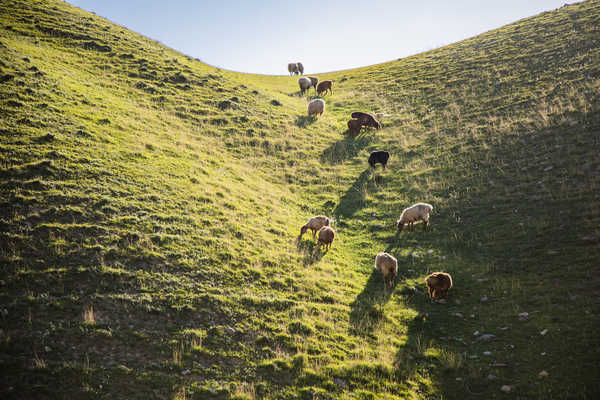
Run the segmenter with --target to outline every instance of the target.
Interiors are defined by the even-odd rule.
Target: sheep
[[[390,156],[389,152],[385,151],[375,151],[371,153],[369,157],[368,162],[372,168],[375,168],[377,163],[381,163],[384,170]]]
[[[288,63],[288,71],[290,74],[291,75],[297,74],[298,72],[298,67],[297,63]]]
[[[327,81],[323,81],[319,82],[316,88],[317,95],[319,95],[324,92],[326,94],[328,89],[332,95],[332,81],[330,80],[325,80]]]
[[[398,266],[397,259],[391,255],[384,252],[380,252],[375,259],[375,263],[374,268],[382,274],[383,278],[384,288],[386,288],[386,284],[391,289],[393,285],[397,275],[398,271]]]
[[[317,114],[322,115],[325,110],[325,104],[324,100],[320,99],[312,99],[308,104],[308,116],[316,115]]]
[[[316,92],[316,88],[319,81],[317,77],[309,77],[307,78],[311,80],[312,87],[313,86],[315,89]]]
[[[347,124],[349,132],[352,136],[355,136],[360,133],[360,131],[362,127],[359,120],[354,118],[349,120]]]
[[[335,232],[331,227],[327,226],[323,226],[319,231],[318,233],[318,237],[317,248],[318,250],[323,244],[325,247],[326,252],[330,247],[333,241],[335,236]]]
[[[361,124],[361,126],[367,127],[371,127],[376,129],[380,129],[381,128],[381,124],[376,120],[374,115],[369,113],[359,112],[353,112],[351,115],[352,118],[354,118],[358,119]]]
[[[301,227],[300,237],[309,229],[311,229],[313,234],[313,239],[315,239],[316,233],[318,231],[324,226],[330,226],[330,221],[328,217],[321,215],[310,218],[305,225]]]
[[[299,77],[298,83],[300,88],[301,94],[302,94],[312,86],[312,83],[310,79],[305,77],[301,77],[300,79]]]
[[[397,221],[398,232],[400,232],[405,224],[408,224],[409,230],[412,231],[413,223],[423,221],[424,225],[423,230],[425,231],[429,225],[429,213],[433,210],[433,206],[427,203],[417,203],[408,208],[404,209],[400,217]]]
[[[302,75],[303,75],[304,69],[303,64],[300,62],[299,62],[295,65],[297,65],[297,69],[299,74]]]
[[[442,272],[434,272],[425,278],[425,283],[427,287],[429,298],[434,301],[446,296],[449,289],[452,288],[453,283],[450,274]]]

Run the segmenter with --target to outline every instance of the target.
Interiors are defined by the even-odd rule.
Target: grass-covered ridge
[[[336,81],[324,115],[317,120],[306,119],[306,99],[298,95],[297,78],[241,74],[211,67],[60,1],[17,1],[0,3],[0,365],[2,398],[501,398],[500,386],[509,385],[511,398],[594,398],[599,394],[598,279],[600,208],[600,122],[598,100],[600,88],[600,1],[588,1],[551,11],[446,47],[393,62],[318,76]],[[314,254],[310,233],[298,242],[299,229],[309,216],[324,213],[333,218],[337,236],[331,252]],[[431,231],[395,234],[395,222],[403,208],[420,200],[434,204]],[[446,304],[430,304],[423,293],[426,274],[439,269],[452,273],[455,285]],[[383,112],[383,128],[351,139],[344,135],[350,111]],[[386,250],[400,259],[396,289],[384,294],[380,276],[372,271],[375,253]],[[393,153],[386,171],[369,172],[366,159],[370,151],[384,148]],[[496,335],[490,342],[479,339],[484,333]]]

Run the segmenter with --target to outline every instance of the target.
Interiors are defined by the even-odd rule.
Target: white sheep
[[[302,94],[312,86],[312,83],[310,79],[306,77],[301,77],[300,79],[299,77],[298,83]]]
[[[429,213],[433,210],[433,206],[427,203],[417,203],[403,210],[399,220],[397,221],[397,225],[398,231],[402,231],[403,225],[408,224],[409,230],[412,230],[413,223],[423,221],[424,225],[424,231],[426,230],[429,224]]]
[[[330,221],[328,217],[322,215],[318,215],[309,219],[305,225],[301,227],[300,237],[309,229],[311,229],[313,233],[313,239],[315,239],[316,233],[318,231],[324,226],[330,226]]]
[[[383,278],[384,288],[388,285],[391,290],[397,275],[398,271],[398,266],[397,259],[391,255],[384,252],[380,252],[375,259],[375,263],[374,268],[382,274]]]
[[[324,100],[320,99],[312,99],[308,104],[308,116],[316,115],[317,114],[322,115],[325,110],[325,104]]]

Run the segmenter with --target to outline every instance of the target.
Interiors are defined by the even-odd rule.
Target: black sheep
[[[390,156],[389,152],[385,151],[375,151],[370,154],[368,161],[371,167],[375,168],[376,164],[378,163],[382,164],[384,170],[386,166],[388,160]]]

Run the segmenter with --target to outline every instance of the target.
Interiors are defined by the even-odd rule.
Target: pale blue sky
[[[259,0],[253,1],[213,0],[67,0],[72,4],[106,18],[113,22],[158,41],[174,49],[212,65],[235,71],[270,74],[287,74],[287,62],[301,61],[305,67],[305,73],[311,74],[370,65],[403,57],[459,41],[538,13],[561,7],[565,0],[409,0],[305,0],[292,2],[283,0]]]

